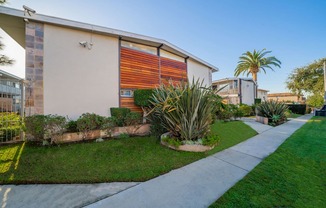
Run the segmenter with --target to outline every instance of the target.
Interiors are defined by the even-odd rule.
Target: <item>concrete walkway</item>
[[[97,201],[115,194],[134,186],[139,183],[101,183],[99,184],[64,184],[32,185],[4,185],[0,186],[0,195],[2,199],[0,199],[1,208],[58,208],[56,207],[64,208],[81,207],[88,205]]]
[[[178,207],[196,208],[207,207],[226,192],[230,188],[247,174],[266,157],[272,153],[293,133],[312,117],[312,115],[306,115],[295,119],[294,119],[282,125],[262,131],[262,133],[237,145],[211,156],[198,161],[138,185],[90,205],[88,207],[94,208],[103,207],[107,208],[112,207],[127,208],[131,207],[135,208],[156,207],[164,208]]]
[[[216,154],[193,163],[143,183],[113,183],[91,184],[77,184],[71,185],[67,184],[57,185],[0,185],[0,201],[1,207],[11,208],[24,207],[44,207],[48,208],[55,207],[82,207],[88,205],[88,207],[179,207],[207,207],[223,194],[231,187],[242,178],[267,156],[276,150],[280,144],[296,130],[302,126],[312,115],[306,115],[288,122],[280,126],[274,128],[249,120],[244,120],[244,122],[260,133],[256,136],[230,148]]]

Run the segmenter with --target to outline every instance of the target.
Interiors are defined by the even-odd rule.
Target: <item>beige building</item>
[[[269,100],[268,99],[268,92],[270,91],[262,89],[258,89],[257,92],[257,98],[260,98],[262,102],[265,101]]]
[[[4,7],[0,7],[0,27],[25,49],[26,55],[26,76],[27,84],[25,88],[26,100],[25,110],[26,115],[39,114],[56,114],[76,118],[83,113],[89,112],[107,116],[110,107],[128,107],[136,109],[133,103],[133,90],[143,88],[152,88],[168,80],[179,81],[186,79],[203,79],[207,86],[211,86],[212,73],[218,71],[218,68],[164,40],[114,29],[34,13],[29,11],[23,11]]]
[[[305,103],[306,100],[304,96],[303,98],[303,95],[298,96],[292,93],[284,92],[286,93],[269,93],[268,96],[268,100],[274,100],[282,102],[291,103],[295,102],[296,103]]]
[[[231,104],[245,104],[250,105],[254,104],[255,98],[255,86],[256,86],[254,82],[251,78],[227,78],[218,80],[212,82],[212,87],[215,89],[220,89],[219,94],[219,95],[223,97],[225,102]]]

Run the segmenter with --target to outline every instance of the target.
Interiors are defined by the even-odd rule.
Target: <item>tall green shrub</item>
[[[203,82],[193,80],[191,84],[183,82],[178,85],[162,85],[154,90],[153,97],[151,101],[153,105],[152,113],[161,119],[161,124],[170,132],[176,137],[180,138],[182,140],[196,140],[200,138],[204,138],[210,131],[210,126],[212,122],[214,109],[217,106],[214,104],[215,100],[212,95],[212,90],[207,88],[203,87]]]

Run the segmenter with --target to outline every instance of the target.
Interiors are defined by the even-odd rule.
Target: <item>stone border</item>
[[[268,125],[268,118],[267,117],[257,116],[256,114],[256,121],[263,124]]]
[[[183,145],[181,145],[177,147],[170,145],[167,143],[163,141],[162,142],[162,137],[165,137],[169,135],[170,133],[168,132],[161,135],[161,140],[160,142],[162,145],[174,150],[180,151],[195,152],[205,152],[213,149],[215,146],[210,147],[212,146],[198,145],[197,144],[191,145],[187,144]]]

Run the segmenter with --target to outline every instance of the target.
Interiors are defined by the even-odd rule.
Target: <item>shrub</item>
[[[129,126],[136,125],[140,123],[141,123],[141,114],[137,112],[131,112],[127,114],[124,120],[124,122],[125,120],[124,125]]]
[[[243,111],[237,105],[231,104],[226,104],[221,110],[217,112],[217,118],[221,120],[227,121],[231,119],[231,118],[235,119],[243,117],[244,115]]]
[[[14,139],[15,137],[19,136],[20,132],[20,131],[24,129],[24,124],[21,117],[18,114],[14,113],[0,113],[0,141],[4,142],[5,141],[10,141]]]
[[[35,115],[31,116],[25,117],[26,133],[32,136],[32,138],[27,136],[28,140],[38,141],[38,142],[42,141],[44,143],[42,144],[47,144],[48,139],[52,145],[53,141],[54,143],[54,137],[63,133],[67,124],[66,119],[65,117],[56,115]]]
[[[283,121],[284,120],[286,119],[286,113],[288,109],[287,105],[284,103],[279,102],[272,100],[268,101],[266,101],[257,106],[257,112],[259,116],[261,116],[269,118],[269,120],[272,120],[273,116],[279,116],[279,119]]]
[[[77,121],[71,120],[69,120],[67,124],[66,130],[68,131],[66,132],[78,132],[77,123]]]
[[[108,133],[106,134],[111,137],[111,134],[115,126],[115,123],[113,118],[111,117],[112,118],[108,117],[110,118],[105,118],[105,119],[100,129],[103,130],[104,130]]]
[[[77,128],[83,135],[83,139],[87,138],[89,135],[90,131],[97,129],[102,129],[108,121],[109,120],[104,117],[93,113],[84,113],[78,118],[77,123]]]
[[[47,117],[46,115],[45,130],[45,139],[50,141],[51,145],[54,141],[55,143],[54,136],[58,135],[62,135],[66,129],[65,129],[67,125],[67,121],[65,117],[56,115],[48,115]]]
[[[261,98],[255,98],[254,103],[255,104],[261,104],[262,102]]]
[[[111,117],[113,118],[116,125],[120,127],[124,126],[125,124],[125,119],[128,113],[129,114],[131,112],[129,108],[110,108]]]
[[[245,104],[241,104],[239,107],[239,109],[243,112],[243,116],[248,116],[252,115],[253,112],[251,111],[253,111],[251,106]]]
[[[304,104],[288,104],[288,108],[294,113],[296,114],[300,114],[304,115],[306,112],[306,105]]]
[[[202,144],[206,146],[212,146],[210,147],[218,145],[219,141],[220,143],[220,138],[219,136],[215,134],[216,135],[211,135],[211,134],[207,136],[202,140]]]
[[[202,86],[203,82],[195,81],[193,80],[191,84],[183,82],[178,85],[162,85],[154,90],[153,97],[151,101],[153,105],[153,116],[158,116],[161,120],[161,124],[173,135],[171,136],[179,138],[182,140],[196,140],[205,137],[209,132],[213,117],[211,113],[215,111],[215,100],[212,95],[212,90]]]
[[[44,140],[44,136],[46,117],[45,115],[33,115],[25,118],[26,133],[32,136],[33,137],[27,137],[28,140],[42,141]]]
[[[153,114],[150,114],[149,119],[151,123],[150,128],[150,135],[155,137],[159,139],[162,134],[167,132],[168,130],[161,124],[161,120],[160,117],[156,116],[153,116]]]
[[[155,89],[138,89],[134,91],[134,101],[135,105],[142,107],[150,107],[151,105],[150,100],[152,97],[154,90]]]

